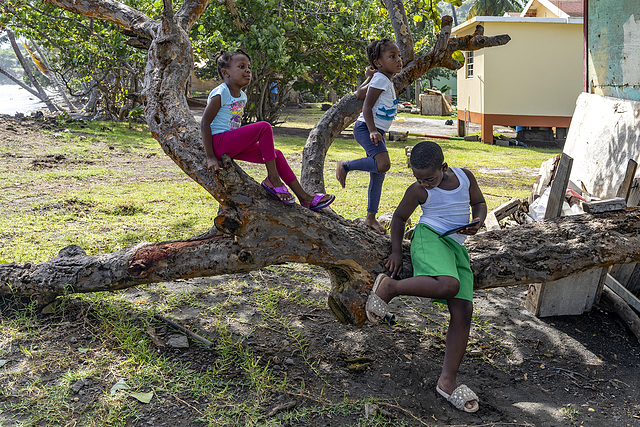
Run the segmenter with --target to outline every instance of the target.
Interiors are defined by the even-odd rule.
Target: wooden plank
[[[627,207],[633,207],[640,205],[640,178],[634,178],[629,194],[627,198]]]
[[[627,289],[617,281],[614,277],[609,274],[608,273],[605,282],[606,286],[608,287],[619,296],[628,304],[632,307],[637,311],[640,312],[640,300]]]
[[[506,202],[497,208],[491,211],[495,216],[498,222],[499,221],[512,214],[517,210],[521,203],[520,199],[514,198],[507,202]]]
[[[573,158],[566,154],[562,153],[551,188],[551,190],[545,214],[545,219],[549,219],[559,217],[562,211],[562,206],[565,199],[565,194],[571,171],[573,162]]]
[[[640,263],[636,263],[634,270],[625,286],[629,291],[635,294],[640,293]]]
[[[627,204],[624,198],[620,197],[616,197],[616,198],[601,200],[587,202],[583,202],[582,205],[584,212],[593,214],[596,213],[610,212],[612,211],[623,210],[627,208]]]
[[[578,315],[590,311],[598,295],[608,269],[596,268],[551,282],[530,285],[524,306],[533,314],[540,317],[563,315]]]
[[[623,264],[618,264],[612,265],[608,273],[614,278],[621,284],[628,289],[631,288],[628,286],[632,276],[636,268],[637,263],[627,263]]]
[[[533,202],[536,199],[542,195],[545,190],[550,184],[553,178],[560,155],[557,155],[543,162],[540,167],[538,175],[536,181],[533,186],[532,192],[529,198],[529,203]]]
[[[632,159],[628,159],[627,167],[623,181],[618,191],[617,196],[627,200],[629,196],[638,165],[636,161]]]

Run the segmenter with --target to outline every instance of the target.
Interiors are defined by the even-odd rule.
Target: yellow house
[[[452,35],[463,36],[474,33],[477,25],[482,25],[486,36],[508,34],[512,40],[505,45],[465,53],[465,65],[457,73],[459,134],[464,134],[464,121],[480,124],[482,129],[481,139],[487,143],[493,143],[493,125],[560,128],[566,131],[569,126],[577,98],[583,88],[583,0],[530,0],[521,14],[508,14],[502,17],[486,16],[477,16],[453,28]]]

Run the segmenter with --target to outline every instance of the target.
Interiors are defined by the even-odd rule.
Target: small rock
[[[69,341],[70,341],[70,343],[74,344],[78,342],[78,339],[75,337],[71,337]]]
[[[330,336],[326,336],[325,338],[325,342],[328,343],[330,343],[334,341],[334,339]]]
[[[74,394],[78,394],[80,391],[85,385],[85,380],[83,379],[78,379],[71,387],[71,389]]]
[[[292,365],[294,364],[294,360],[292,358],[288,358],[286,359],[285,360],[285,365]]]
[[[188,338],[184,335],[179,334],[175,334],[170,336],[166,344],[174,348],[189,348]]]
[[[365,406],[365,418],[369,418],[375,416],[377,412],[377,406],[374,404],[370,403],[366,403]]]

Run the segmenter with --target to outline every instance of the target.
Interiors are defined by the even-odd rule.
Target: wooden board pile
[[[640,300],[636,295],[640,290],[640,262],[630,264],[620,264],[605,268],[596,268],[551,282],[530,284],[525,305],[528,310],[538,317],[562,315],[578,315],[588,311],[602,299],[606,301],[625,322],[640,341]],[[640,198],[640,188],[636,177],[637,163],[629,158],[625,175],[616,197],[601,199],[590,194],[584,189],[579,189],[569,179],[573,159],[564,153],[543,163],[531,194],[527,200],[513,199],[488,213],[485,223],[486,230],[493,230],[534,221],[530,213],[529,207],[546,192],[547,198],[543,217],[537,220],[546,220],[566,214],[576,214],[580,212],[594,214],[622,210],[632,206],[637,206]],[[580,209],[571,209],[577,205]]]

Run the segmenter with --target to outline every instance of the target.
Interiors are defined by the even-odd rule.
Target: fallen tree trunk
[[[244,193],[258,215],[250,219],[244,218],[235,211],[224,212],[216,218],[216,225],[225,232],[182,241],[140,244],[135,247],[105,255],[90,256],[77,246],[65,247],[57,257],[44,263],[0,264],[0,296],[33,297],[44,303],[69,292],[113,291],[141,284],[192,277],[208,276],[250,271],[269,265],[287,262],[307,263],[324,267],[329,271],[332,287],[329,297],[329,309],[340,322],[361,326],[365,321],[364,305],[375,275],[383,271],[382,260],[390,251],[390,240],[329,212],[316,213],[299,206],[286,206],[274,200],[265,200],[257,184],[227,159],[221,180],[230,184],[241,183],[243,187],[233,189]],[[551,281],[596,267],[605,267],[613,264],[640,261],[640,207],[623,211],[594,215],[586,214],[555,219],[508,229],[485,232],[470,238],[468,246],[477,289]],[[260,210],[270,210],[279,220],[276,224],[272,218],[260,219]],[[405,275],[411,275],[407,241],[405,253]]]

